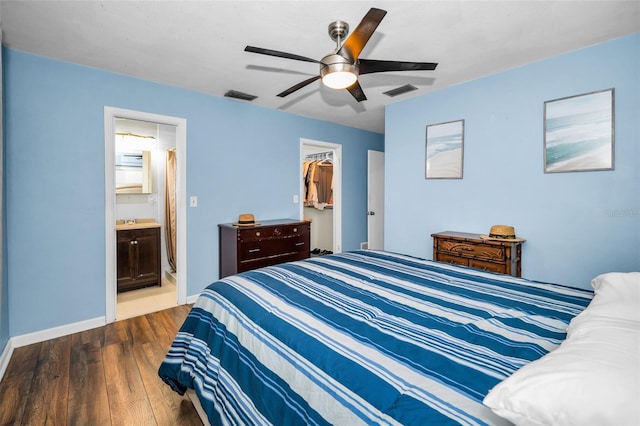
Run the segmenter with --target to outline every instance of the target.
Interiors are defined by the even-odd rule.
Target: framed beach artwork
[[[548,101],[544,105],[544,173],[608,170],[614,170],[614,88],[605,90]]]
[[[430,125],[426,126],[426,132],[425,179],[461,179],[463,176],[463,154],[464,132],[464,120],[458,120],[449,122]]]

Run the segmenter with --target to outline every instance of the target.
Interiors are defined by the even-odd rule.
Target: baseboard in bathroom
[[[174,285],[176,285],[177,280],[176,279],[176,272],[171,271],[169,270],[165,270],[164,278],[168,281]]]

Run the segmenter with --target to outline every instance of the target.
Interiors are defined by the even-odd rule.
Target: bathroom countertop
[[[130,223],[125,220],[116,220],[116,230],[128,230],[137,229],[152,228],[161,227],[161,225],[154,220],[156,219],[135,219],[135,223]]]

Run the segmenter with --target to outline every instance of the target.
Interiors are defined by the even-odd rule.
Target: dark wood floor
[[[175,393],[158,377],[157,370],[172,340],[191,307],[186,305],[114,323],[102,327],[15,349],[0,385],[0,425],[132,425],[136,426],[157,425],[202,425],[190,400]]]

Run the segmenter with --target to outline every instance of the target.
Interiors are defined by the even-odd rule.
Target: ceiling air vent
[[[234,90],[229,90],[223,95],[226,97],[243,100],[248,101],[252,101],[258,97],[253,95]]]
[[[390,97],[394,97],[417,89],[418,88],[410,84],[405,85],[382,93]]]

